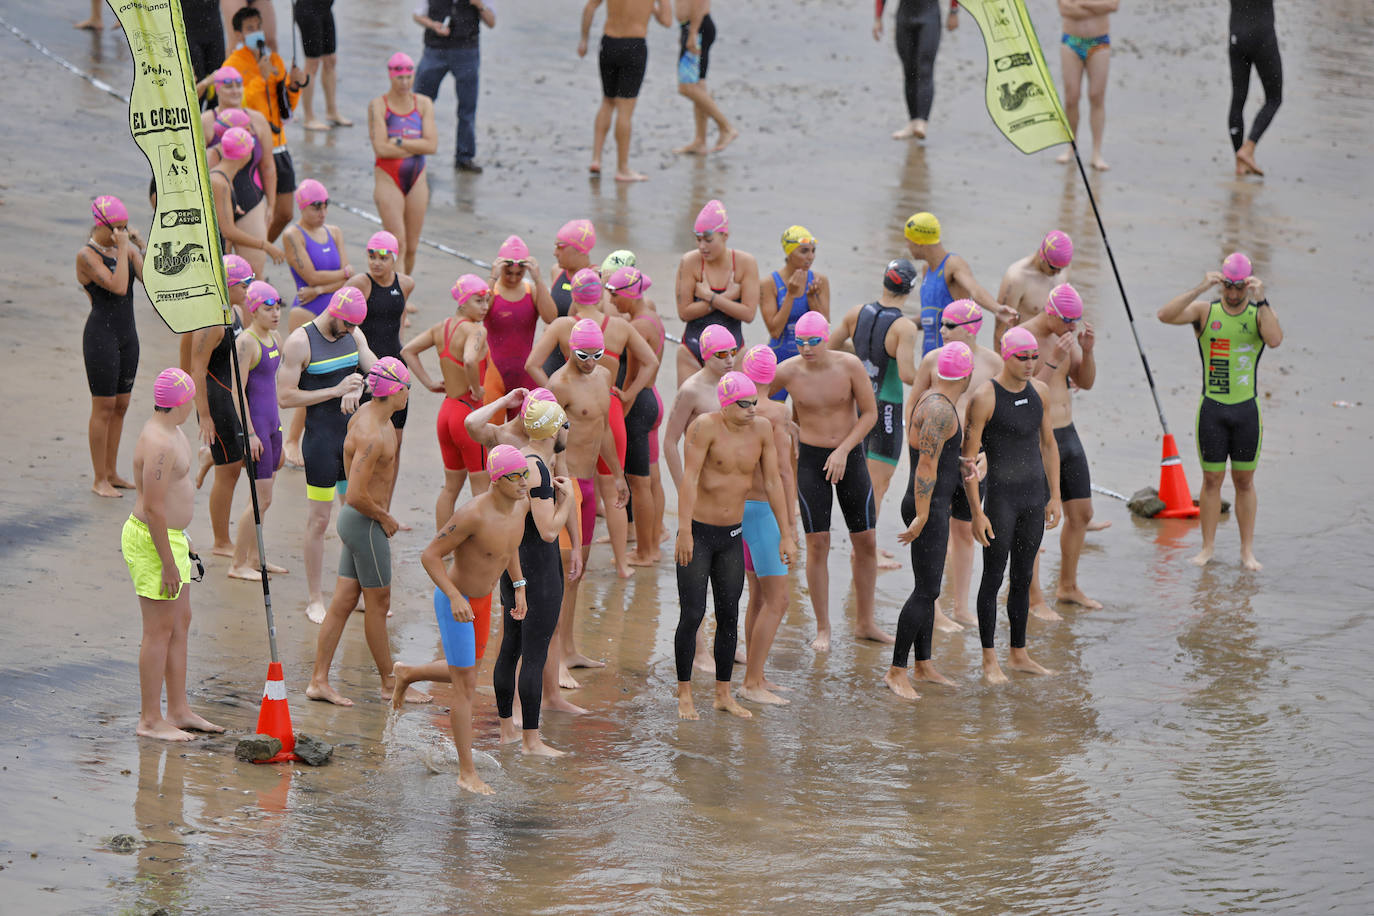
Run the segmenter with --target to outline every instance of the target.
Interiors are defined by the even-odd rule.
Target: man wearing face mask
[[[243,107],[259,111],[267,120],[272,132],[277,179],[277,192],[274,210],[269,216],[268,240],[274,242],[294,217],[293,192],[296,186],[295,173],[284,130],[284,121],[290,117],[308,77],[300,68],[294,66],[288,71],[282,58],[269,48],[263,28],[262,14],[250,5],[234,13],[232,20],[233,35],[239,40],[223,65],[239,71],[244,80]]]

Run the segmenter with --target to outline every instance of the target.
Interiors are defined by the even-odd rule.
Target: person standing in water
[[[1283,83],[1282,61],[1274,25],[1273,0],[1230,0],[1229,57],[1232,91],[1228,120],[1229,131],[1235,155],[1235,175],[1264,175],[1255,159],[1256,146],[1281,104]],[[1248,94],[1252,67],[1258,75],[1266,98],[1253,122],[1248,137],[1244,130],[1244,107]]]
[[[92,308],[83,329],[82,350],[92,405],[88,433],[94,477],[91,491],[102,497],[121,497],[120,489],[132,489],[136,486],[118,475],[116,467],[124,417],[130,402],[139,360],[139,343],[133,306],[133,281],[142,279],[143,256],[137,233],[128,228],[129,214],[123,203],[116,197],[102,194],[90,205],[94,223],[87,242],[76,256],[76,278],[87,294]]]
[[[1057,0],[1063,28],[1061,54],[1061,65],[1064,82],[1064,110],[1070,128],[1076,137],[1079,120],[1079,106],[1082,84],[1085,74],[1088,82],[1092,144],[1091,166],[1102,172],[1110,168],[1102,156],[1103,137],[1105,130],[1105,103],[1110,55],[1109,15],[1118,10],[1119,0]],[[1067,150],[1056,159],[1060,164],[1072,161],[1073,151]]]
[[[811,271],[816,256],[817,240],[805,227],[794,225],[785,230],[780,241],[785,258],[783,267],[761,281],[759,303],[760,311],[770,336],[769,345],[780,363],[798,354],[795,338],[796,321],[808,311],[815,311],[830,319],[830,285],[826,275]],[[786,391],[777,391],[770,396],[774,400],[786,400]]]
[[[938,0],[900,0],[895,23],[895,36],[897,51],[903,68],[906,105],[909,119],[908,124],[891,134],[893,139],[925,139],[934,95],[934,68],[941,36]],[[886,0],[876,0],[873,36],[875,41],[881,40],[883,29],[882,18]],[[952,0],[947,19],[947,28],[952,31],[958,27],[957,0]]]
[[[1196,436],[1204,480],[1199,501],[1203,546],[1192,562],[1204,567],[1214,556],[1216,531],[1220,516],[1221,489],[1228,460],[1236,497],[1236,514],[1240,536],[1242,565],[1253,572],[1262,568],[1254,553],[1254,532],[1257,507],[1254,473],[1259,457],[1263,434],[1257,382],[1258,361],[1266,347],[1277,347],[1283,342],[1283,330],[1266,296],[1263,282],[1253,275],[1251,260],[1244,254],[1236,251],[1225,258],[1220,272],[1210,270],[1199,285],[1168,302],[1157,314],[1165,324],[1192,325],[1203,366],[1203,388],[1196,424]],[[1221,296],[1210,300],[1197,298],[1219,284]]]

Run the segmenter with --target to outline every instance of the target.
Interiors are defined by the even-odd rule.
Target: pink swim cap
[[[591,319],[580,319],[574,326],[570,334],[569,341],[571,349],[576,350],[592,351],[604,349],[604,334],[596,321]]]
[[[405,70],[414,71],[414,62],[412,58],[403,52],[397,51],[387,60],[387,67],[389,71]]]
[[[700,234],[719,232],[729,234],[729,220],[724,206],[719,200],[711,199],[699,212],[694,223],[694,232]]]
[[[127,209],[120,199],[111,195],[102,195],[95,198],[91,206],[91,211],[95,222],[110,228],[114,222],[123,221],[127,223],[129,216]]]
[[[395,236],[390,232],[383,230],[373,234],[369,239],[366,248],[369,252],[383,250],[390,252],[394,257],[399,255],[399,243]]]
[[[329,198],[327,188],[320,182],[312,178],[303,180],[296,189],[295,196],[298,207],[304,209],[313,203],[327,202]]]
[[[717,386],[717,393],[719,404],[723,408],[742,399],[753,398],[757,396],[757,386],[746,374],[731,370],[723,375]]]
[[[1070,284],[1065,283],[1055,286],[1050,293],[1045,308],[1050,315],[1069,320],[1081,318],[1083,311],[1083,304],[1080,296]]]
[[[270,302],[281,304],[282,300],[280,295],[274,287],[265,281],[255,280],[249,286],[246,293],[245,302],[250,314],[255,313],[257,309]]]
[[[452,297],[461,305],[465,304],[475,296],[487,295],[492,291],[484,279],[474,274],[465,274],[460,276],[451,290]]]
[[[808,311],[799,318],[795,327],[795,337],[799,339],[804,338],[819,337],[824,341],[828,342],[830,332],[828,322],[821,313],[814,311]]]
[[[166,368],[158,375],[154,383],[154,400],[157,407],[166,408],[177,408],[191,401],[196,393],[196,387],[190,375],[178,368]]]
[[[369,391],[377,398],[386,397],[410,387],[410,372],[404,363],[395,357],[385,356],[377,360],[370,368],[366,380]]]
[[[635,300],[642,299],[644,294],[652,285],[650,278],[634,267],[623,267],[614,271],[605,282],[605,288],[615,294],[625,298]]]
[[[255,276],[251,264],[239,255],[229,254],[222,257],[223,266],[225,271],[228,286],[251,282]]]
[[[224,132],[220,144],[221,153],[227,159],[236,161],[250,156],[254,148],[254,136],[247,130],[240,127],[232,127]]]
[[[574,302],[585,305],[599,303],[602,297],[603,291],[603,284],[597,272],[590,268],[581,269],[573,276],[571,284],[571,296]]]
[[[367,314],[367,307],[366,298],[358,288],[350,286],[343,286],[334,293],[326,309],[326,313],[347,323],[359,326],[365,319]]]
[[[1050,265],[1056,268],[1063,269],[1071,263],[1074,251],[1073,242],[1067,234],[1059,230],[1051,230],[1044,238],[1039,250],[1041,257]]]
[[[702,331],[699,340],[699,350],[703,361],[708,360],[718,352],[738,349],[738,343],[730,331],[723,326],[716,324],[711,324]]]
[[[490,477],[493,481],[511,474],[529,470],[526,457],[517,449],[512,446],[504,444],[499,444],[492,448],[488,455],[486,467]]]
[[[527,395],[522,403],[521,410],[522,414],[526,411],[529,405],[533,401],[544,401],[557,403],[557,399],[555,395],[545,387],[538,387],[528,391]]]
[[[936,371],[939,378],[952,381],[962,379],[972,375],[974,363],[971,349],[963,342],[956,341],[945,344],[938,352]]]
[[[778,361],[775,353],[769,346],[760,344],[751,348],[746,352],[742,364],[742,371],[751,380],[757,384],[762,385],[770,384],[775,377]]]
[[[1033,334],[1024,328],[1019,326],[1008,329],[1003,335],[1001,347],[1002,355],[1004,359],[1019,353],[1031,351],[1038,351],[1038,342]]]
[[[970,334],[976,335],[981,327],[983,319],[982,309],[972,299],[960,299],[952,302],[942,310],[942,321],[958,324],[966,327]]]
[[[214,122],[212,143],[218,143],[222,138],[224,132],[233,127],[240,127],[246,129],[251,129],[251,117],[244,110],[237,108],[227,108],[219,110]]]
[[[1225,258],[1222,270],[1223,276],[1228,280],[1234,283],[1246,280],[1252,275],[1252,264],[1248,256],[1240,252],[1234,252]]]
[[[529,257],[529,249],[520,237],[512,235],[503,242],[498,251],[499,258],[515,261],[523,260]]]
[[[596,236],[593,224],[589,220],[583,219],[571,220],[558,230],[556,237],[557,241],[585,254],[589,253],[596,244]]]
[[[243,77],[240,71],[233,67],[229,66],[222,66],[213,73],[212,78],[214,84],[219,85],[227,82],[234,81],[243,82]]]

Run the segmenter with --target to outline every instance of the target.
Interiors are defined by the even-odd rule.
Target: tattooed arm
[[[936,482],[939,460],[944,445],[953,435],[959,424],[952,404],[945,397],[927,397],[917,408],[913,420],[916,431],[918,458],[916,470],[912,483],[915,501],[916,515],[911,524],[898,538],[903,543],[909,543],[919,537],[928,518],[931,498]]]

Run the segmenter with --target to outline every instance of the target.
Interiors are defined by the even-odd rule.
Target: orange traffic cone
[[[1164,434],[1159,491],[1159,497],[1165,504],[1166,508],[1154,517],[1160,518],[1196,518],[1200,511],[1193,502],[1184,470],[1173,435]]]
[[[300,759],[293,753],[294,739],[281,662],[270,662],[256,733],[269,735],[281,740],[282,750],[270,759],[257,762],[268,763],[291,761]]]

